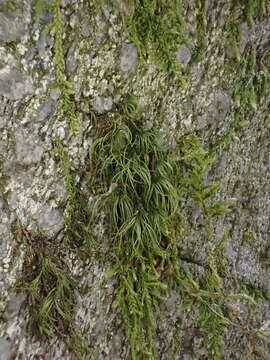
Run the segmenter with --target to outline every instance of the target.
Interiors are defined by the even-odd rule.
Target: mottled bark
[[[181,69],[182,76],[161,66],[153,56],[142,57],[125,20],[133,14],[135,5],[123,0],[100,1],[72,0],[61,0],[62,28],[57,29],[55,10],[49,5],[58,1],[0,0],[0,281],[0,360],[15,359],[74,359],[75,355],[57,335],[52,338],[39,337],[28,327],[31,311],[25,293],[15,290],[16,281],[22,276],[31,241],[33,245],[61,243],[65,233],[65,209],[69,195],[64,172],[55,143],[56,139],[60,139],[69,157],[76,183],[80,185],[87,203],[94,197],[86,187],[85,170],[92,176],[87,164],[96,128],[105,126],[111,115],[128,93],[135,94],[141,106],[145,106],[144,117],[147,127],[158,127],[166,138],[168,148],[173,149],[179,138],[194,133],[200,138],[204,148],[214,156],[214,160],[209,166],[206,182],[222,181],[221,186],[215,196],[216,201],[230,201],[231,212],[220,216],[214,223],[215,245],[226,234],[222,250],[217,259],[223,279],[225,294],[245,293],[257,300],[257,306],[252,308],[244,298],[234,299],[223,312],[236,326],[229,325],[221,349],[222,359],[270,359],[270,284],[269,277],[270,255],[270,135],[269,98],[270,44],[270,1],[249,1],[254,8],[252,12],[244,1],[214,0],[182,0],[182,11],[186,26],[182,33],[185,39],[171,56]],[[103,275],[111,268],[111,241],[104,213],[94,230],[100,244],[99,252],[88,250],[87,256],[79,257],[74,247],[63,246],[62,252],[70,272],[76,280],[75,324],[94,352],[85,358],[110,359],[129,359],[129,346],[120,312],[112,307],[117,281],[113,278],[106,280]],[[190,300],[188,309],[177,286],[171,292],[167,300],[160,304],[161,313],[158,319],[157,342],[158,359],[212,359],[205,336],[196,322],[201,310],[195,300]],[[180,211],[187,217],[188,231],[179,241],[182,262],[198,280],[203,279],[207,264],[207,243],[204,228],[205,219],[198,205],[187,196],[183,196]],[[266,335],[265,341],[258,340],[252,328]],[[57,31],[62,40],[57,46]],[[73,94],[67,93],[71,83]]]

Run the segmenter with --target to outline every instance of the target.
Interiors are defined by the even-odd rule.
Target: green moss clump
[[[27,241],[27,250],[23,267],[23,272],[22,276],[17,282],[16,286],[17,290],[26,292],[28,296],[28,305],[30,309],[30,323],[32,331],[37,335],[44,335],[47,337],[60,336],[66,343],[70,349],[79,359],[83,359],[83,354],[91,351],[86,344],[79,330],[75,325],[74,315],[73,311],[76,303],[74,292],[76,283],[74,278],[70,274],[70,272],[64,259],[64,255],[59,244],[55,244],[49,243],[43,239],[33,239],[28,236]]]
[[[266,13],[266,9],[267,3],[266,5],[266,0],[232,0],[233,10],[235,6],[240,5],[242,9],[242,20],[244,20],[248,22],[249,26],[253,26],[254,22],[254,16],[257,14],[261,15],[265,15]]]
[[[167,293],[167,286],[161,279],[161,273],[168,266],[172,244],[172,234],[170,234],[170,224],[176,212],[178,201],[178,192],[171,180],[173,173],[173,165],[162,148],[160,136],[156,132],[144,129],[140,112],[131,98],[124,104],[119,106],[119,115],[115,117],[99,139],[95,141],[92,150],[93,161],[97,172],[97,178],[106,192],[96,204],[96,208],[106,209],[106,213],[109,217],[110,229],[116,261],[109,275],[114,274],[118,280],[118,285],[114,305],[120,308],[127,330],[127,334],[130,342],[132,359],[147,358],[156,358],[155,344],[156,324],[155,312],[157,308],[158,301],[164,299]]]
[[[103,209],[106,213],[110,224],[109,229],[114,251],[114,264],[108,276],[115,275],[118,280],[114,305],[120,308],[130,342],[132,359],[156,359],[155,339],[157,326],[155,314],[158,310],[158,302],[166,299],[170,286],[166,274],[170,271],[174,280],[179,286],[181,294],[185,297],[194,298],[200,303],[202,316],[197,320],[206,338],[207,344],[214,359],[218,359],[222,336],[228,324],[223,314],[219,301],[224,295],[222,291],[222,282],[218,272],[213,249],[213,233],[212,220],[228,211],[226,202],[211,203],[210,199],[219,187],[219,183],[205,185],[206,168],[212,161],[202,147],[197,137],[193,135],[181,139],[176,149],[172,152],[165,151],[161,136],[157,131],[145,129],[140,111],[136,105],[134,98],[130,97],[127,101],[119,106],[118,113],[94,143],[92,150],[92,159],[96,172],[97,180],[103,191],[95,206],[95,211]],[[187,194],[200,204],[206,216],[206,230],[209,249],[209,258],[206,284],[202,289],[199,284],[181,264],[177,241],[181,239],[184,229],[182,218],[178,212],[180,199],[182,194]]]
[[[222,278],[219,271],[224,267],[218,265],[218,258],[217,253],[221,249],[225,236],[219,244],[214,245],[215,236],[214,232],[213,221],[218,217],[229,212],[228,206],[229,202],[213,202],[212,199],[220,187],[220,183],[216,182],[211,184],[206,184],[205,181],[208,166],[214,161],[203,148],[198,138],[194,135],[190,135],[183,138],[178,145],[181,156],[180,161],[182,172],[179,177],[180,183],[182,188],[182,192],[192,198],[194,202],[200,206],[205,217],[205,240],[207,248],[208,256],[206,267],[206,273],[201,287],[195,280],[190,283],[192,289],[187,292],[190,297],[196,296],[200,306],[200,314],[197,320],[198,326],[205,338],[205,344],[214,360],[221,359],[220,348],[223,343],[223,334],[226,330],[229,323],[225,317],[222,307],[222,301],[225,297],[224,295]],[[182,271],[182,276],[178,276],[177,280],[181,283],[186,282],[186,275]],[[179,270],[176,269],[176,273],[180,274]]]
[[[112,267],[106,277],[116,276],[118,283],[116,289],[114,305],[120,309],[125,324],[130,346],[132,359],[157,359],[156,338],[159,303],[167,298],[171,287],[177,285],[184,301],[191,303],[195,300],[199,304],[200,314],[197,320],[198,329],[205,337],[205,344],[209,349],[209,356],[215,360],[220,359],[220,348],[223,342],[222,336],[228,325],[235,325],[225,316],[226,306],[232,298],[242,298],[249,300],[248,296],[239,294],[226,296],[223,286],[222,277],[225,268],[218,260],[226,235],[219,243],[215,244],[214,222],[217,217],[228,212],[227,202],[213,202],[213,198],[221,183],[206,184],[207,168],[213,160],[203,148],[197,136],[189,135],[182,137],[175,149],[170,150],[166,147],[161,135],[157,130],[145,128],[141,109],[136,105],[136,99],[130,96],[123,103],[119,104],[111,119],[100,127],[98,136],[91,149],[90,170],[93,177],[90,181],[92,190],[96,189],[96,200],[91,210],[79,185],[75,182],[70,159],[61,142],[57,140],[56,147],[59,155],[69,196],[66,215],[66,235],[68,245],[77,249],[87,242],[87,237],[91,238],[91,228],[93,219],[102,211],[106,213],[109,226],[108,230],[112,241]],[[59,246],[42,242],[42,249],[29,246],[30,255],[26,257],[25,274],[21,287],[29,293],[30,304],[33,308],[34,322],[40,333],[47,335],[57,334],[65,338],[68,344],[79,357],[90,352],[80,336],[76,337],[73,317],[75,280],[69,274]],[[205,219],[205,243],[208,254],[205,279],[201,285],[182,264],[179,243],[186,230],[183,217],[179,212],[181,196],[188,196],[201,206]]]
[[[171,71],[177,74],[181,80],[182,76],[181,65],[176,61],[174,53],[182,43],[187,43],[183,33],[185,25],[182,15],[181,2],[177,0],[153,0],[134,0],[134,11],[127,21],[127,25],[130,39],[137,45],[138,51],[141,58],[146,60],[149,56],[154,62],[166,71]]]
[[[196,0],[197,13],[196,20],[197,34],[197,38],[196,45],[193,51],[192,57],[192,61],[198,61],[202,60],[204,52],[206,47],[205,45],[206,41],[205,40],[206,36],[207,24],[207,19],[205,9],[205,0]]]
[[[68,200],[66,205],[65,228],[65,237],[61,244],[55,239],[49,242],[45,239],[33,238],[27,234],[26,241],[27,249],[23,269],[23,273],[16,286],[17,290],[26,292],[28,296],[28,304],[31,314],[30,323],[31,327],[35,334],[48,337],[59,336],[65,341],[69,349],[75,354],[78,359],[84,359],[86,355],[92,354],[92,351],[87,344],[79,329],[75,326],[74,309],[76,304],[75,291],[77,284],[76,280],[72,275],[64,259],[67,249],[75,251],[82,258],[89,257],[89,249],[91,246],[92,253],[96,245],[92,231],[92,211],[87,203],[85,196],[80,189],[79,185],[75,184],[71,161],[60,140],[56,139],[56,150],[60,159],[62,169],[65,183],[68,194]]]

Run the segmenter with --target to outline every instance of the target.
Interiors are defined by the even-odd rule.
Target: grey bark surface
[[[52,242],[64,236],[64,205],[68,196],[60,163],[55,154],[53,140],[58,136],[66,146],[79,182],[79,171],[84,167],[93,138],[90,111],[96,112],[98,117],[109,114],[127,93],[133,92],[145,108],[145,121],[150,126],[159,126],[172,148],[179,137],[192,132],[198,133],[206,149],[211,148],[228,130],[234,121],[235,105],[233,97],[235,73],[228,71],[227,65],[235,51],[228,42],[225,30],[230,14],[229,1],[204,1],[208,27],[204,40],[205,50],[201,59],[191,64],[192,53],[196,45],[195,36],[198,18],[194,1],[183,1],[183,13],[187,23],[186,32],[188,43],[180,45],[175,57],[190,74],[187,86],[182,86],[177,77],[170,77],[150,60],[141,61],[136,45],[130,41],[121,17],[133,11],[123,0],[111,1],[99,7],[90,1],[61,1],[61,11],[64,28],[65,72],[74,89],[74,98],[81,130],[78,135],[71,136],[66,119],[58,116],[59,89],[55,87],[54,30],[48,27],[53,17],[52,11],[43,9],[40,14],[35,14],[35,0],[20,0],[16,6],[3,6],[8,2],[0,1],[0,260],[0,360],[23,359],[69,360],[75,358],[60,338],[41,339],[31,333],[28,326],[30,315],[25,295],[14,290],[15,282],[21,275],[27,245],[22,240],[22,232],[37,239]],[[225,230],[229,235],[224,244],[223,259],[230,276],[224,279],[228,292],[240,293],[240,282],[259,296],[257,308],[250,308],[245,301],[238,299],[235,304],[239,324],[243,329],[254,328],[270,333],[270,156],[270,120],[269,116],[270,92],[245,112],[246,125],[237,129],[226,147],[217,151],[209,170],[207,182],[222,180],[222,185],[216,196],[217,200],[232,200],[232,212],[219,218],[215,224],[216,242],[220,240]],[[110,239],[106,231],[106,218],[95,230],[99,235],[103,260],[90,253],[86,261],[81,260],[67,249],[66,260],[72,273],[78,281],[77,287],[75,316],[77,325],[100,360],[129,359],[129,347],[120,313],[112,307],[116,279],[105,280],[104,275],[110,268],[110,261],[104,260],[110,249]],[[194,321],[199,311],[194,302],[189,312],[185,309],[179,291],[173,290],[169,298],[161,304],[161,319],[158,323],[158,335],[157,346],[159,359],[182,359],[187,360],[212,359],[197,328]],[[202,215],[199,209],[186,198],[181,205],[191,224],[189,235],[179,240],[183,261],[196,278],[202,278],[205,268],[207,251],[202,230]],[[246,332],[230,326],[224,337],[222,359],[270,359],[270,339],[260,345]],[[269,2],[266,1],[266,14],[254,18],[253,27],[244,22],[240,24],[241,38],[237,45],[242,58],[251,47],[256,50],[258,65],[269,54],[270,36],[270,21]],[[267,62],[265,71],[270,71],[270,62]],[[181,346],[177,344],[176,337],[181,338]]]

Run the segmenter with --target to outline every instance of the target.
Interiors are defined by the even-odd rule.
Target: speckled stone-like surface
[[[134,11],[133,7],[120,0],[110,1],[109,7],[104,0],[99,8],[93,1],[61,1],[61,11],[65,32],[63,36],[65,59],[65,76],[72,84],[80,131],[78,135],[71,136],[66,119],[59,110],[60,89],[55,87],[54,44],[54,30],[47,26],[52,23],[53,15],[51,10],[45,9],[37,16],[34,10],[34,1],[20,0],[18,10],[1,8],[5,1],[0,2],[0,248],[0,360],[18,359],[72,360],[74,356],[62,341],[56,338],[49,340],[34,338],[27,325],[30,315],[23,296],[14,292],[14,284],[21,274],[26,249],[21,230],[34,237],[52,242],[63,236],[64,220],[64,207],[67,197],[62,171],[53,142],[59,136],[69,154],[79,182],[80,171],[84,168],[92,140],[91,112],[98,114],[97,120],[108,115],[127,93],[133,92],[145,109],[144,115],[147,126],[158,126],[164,134],[168,147],[173,147],[179,137],[194,131],[199,135],[206,149],[211,148],[233,123],[235,118],[235,86],[238,75],[229,65],[236,55],[227,33],[231,12],[228,0],[204,1],[206,29],[203,39],[205,47],[199,60],[193,61],[197,43],[197,34],[200,15],[195,1],[182,1],[187,42],[181,45],[175,55],[187,78],[185,87],[176,76],[170,76],[150,60],[141,61],[136,45],[128,38],[127,29],[121,19]],[[207,177],[208,182],[221,180],[222,184],[216,196],[216,200],[231,200],[231,212],[218,219],[214,225],[217,243],[227,230],[229,234],[224,244],[223,256],[231,279],[228,283],[227,292],[238,293],[245,286],[263,295],[258,298],[258,307],[251,310],[246,301],[236,299],[235,304],[239,312],[239,325],[270,332],[270,282],[269,278],[270,260],[270,162],[269,111],[270,101],[269,92],[245,110],[245,126],[237,128],[227,147],[217,151]],[[65,256],[72,273],[78,280],[76,322],[100,360],[129,360],[129,347],[120,313],[112,307],[116,279],[104,280],[104,275],[111,265],[104,260],[111,246],[103,223],[97,229],[102,247],[102,261],[93,254],[84,262],[68,249]],[[200,309],[195,305],[187,312],[178,291],[174,289],[166,302],[161,304],[161,320],[158,326],[157,346],[159,359],[199,360],[211,359],[201,334],[194,323]],[[240,8],[235,13],[240,34],[237,44],[241,58],[235,66],[239,72],[250,49],[256,49],[256,73],[270,72],[269,55],[270,17],[269,3],[266,2],[266,14],[254,17],[253,28],[240,15]],[[183,198],[181,211],[188,217],[190,225],[189,233],[178,243],[186,265],[197,278],[203,278],[206,262],[206,245],[203,230],[203,217],[199,208],[188,199]],[[270,342],[268,337],[264,345],[258,345],[252,337],[238,328],[228,327],[222,351],[224,360],[270,360]]]

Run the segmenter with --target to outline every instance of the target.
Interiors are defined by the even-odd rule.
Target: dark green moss
[[[17,290],[26,292],[28,301],[28,305],[30,312],[30,323],[31,329],[35,335],[39,336],[52,337],[56,335],[62,338],[66,343],[72,352],[74,352],[79,359],[83,359],[83,354],[91,351],[86,344],[79,330],[74,324],[74,315],[73,311],[76,302],[74,292],[76,284],[75,280],[71,275],[65,260],[65,254],[63,249],[60,244],[48,242],[45,239],[33,238],[28,233],[25,239],[27,248],[23,268],[23,272],[21,277],[17,282],[16,286]]]
[[[213,161],[203,149],[197,137],[193,135],[183,137],[174,151],[170,152],[166,151],[162,142],[161,136],[157,131],[144,129],[142,114],[132,97],[121,104],[114,119],[99,135],[92,148],[93,165],[96,170],[97,182],[104,190],[96,204],[95,211],[104,210],[108,217],[109,226],[108,230],[113,243],[114,253],[114,263],[108,276],[115,275],[118,280],[114,305],[120,308],[130,342],[132,359],[157,359],[155,347],[156,339],[157,319],[155,315],[160,301],[165,300],[172,283],[166,274],[170,271],[173,282],[177,284],[184,299],[196,299],[200,305],[201,312],[198,321],[199,327],[204,335],[209,352],[214,359],[220,359],[220,347],[223,343],[222,335],[229,323],[224,315],[221,304],[224,297],[222,280],[219,272],[222,268],[215,259],[222,249],[222,241],[215,248],[213,244],[215,235],[213,228],[213,220],[228,211],[226,202],[213,203],[211,199],[219,187],[219,183],[205,185],[205,179],[208,165]],[[184,194],[192,197],[202,208],[206,218],[205,223],[206,238],[208,249],[208,259],[207,272],[203,288],[181,264],[178,243],[186,230],[181,216],[177,211],[181,197]]]
[[[114,305],[120,308],[127,330],[127,335],[130,342],[132,359],[149,358],[157,358],[155,347],[156,325],[155,311],[159,300],[165,299],[167,291],[167,285],[160,279],[161,273],[169,266],[170,250],[172,243],[169,227],[176,210],[178,201],[177,190],[169,179],[174,167],[160,145],[160,136],[155,132],[144,129],[140,112],[131,97],[125,103],[119,106],[118,114],[93,145],[92,153],[98,180],[105,192],[96,205],[96,209],[104,209],[107,213],[110,226],[110,233],[113,243],[115,262],[109,275],[116,275],[118,280]]]

